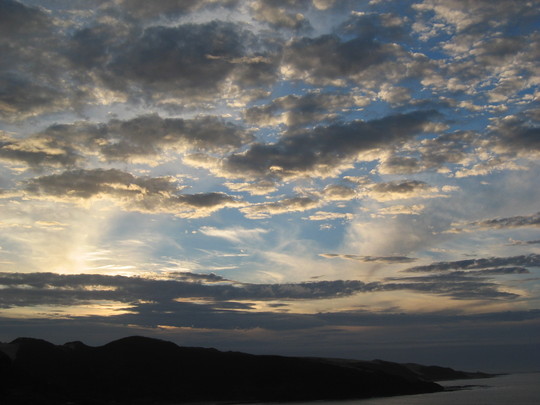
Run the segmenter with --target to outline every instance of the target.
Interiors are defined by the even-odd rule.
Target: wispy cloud
[[[208,236],[210,236],[224,239],[237,244],[244,243],[248,243],[254,240],[261,240],[261,236],[269,232],[269,230],[260,228],[248,229],[236,227],[235,228],[219,229],[212,227],[201,227],[200,232]]]

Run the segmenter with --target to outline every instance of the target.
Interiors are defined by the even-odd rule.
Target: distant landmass
[[[401,364],[378,360],[371,361],[258,355],[235,352],[224,352],[208,348],[182,347],[168,341],[136,336],[120,339],[99,347],[88,346],[81,342],[72,342],[57,346],[41,339],[19,338],[10,343],[0,344],[0,403],[7,405],[16,404],[50,405],[54,404],[91,405],[136,404],[174,404],[204,402],[238,402],[283,401],[362,398],[436,392],[444,389],[433,381],[453,379],[490,377],[490,374],[457,371],[447,368],[414,364]]]

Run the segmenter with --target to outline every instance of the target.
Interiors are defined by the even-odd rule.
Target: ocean
[[[436,393],[360,400],[304,402],[298,402],[294,405],[540,405],[540,372],[535,373],[519,373],[499,376],[487,379],[479,379],[459,380],[438,382],[442,385],[449,388],[454,387],[467,387],[464,388]]]

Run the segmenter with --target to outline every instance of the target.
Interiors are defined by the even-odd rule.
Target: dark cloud
[[[192,119],[172,118],[163,118],[156,114],[150,114],[126,120],[113,119],[106,123],[97,124],[85,122],[78,122],[71,124],[55,124],[38,133],[23,139],[2,138],[0,142],[0,159],[23,162],[34,168],[46,166],[73,166],[81,160],[84,155],[98,153],[103,160],[112,161],[120,161],[133,160],[155,162],[157,156],[170,149],[181,152],[187,150],[225,153],[250,143],[254,138],[252,134],[238,125],[213,116],[200,116]]]
[[[521,241],[519,240],[510,240],[512,241],[508,244],[512,246],[531,245],[536,244],[540,244],[540,240]]]
[[[250,5],[253,17],[259,21],[266,22],[274,28],[282,28],[300,30],[306,30],[311,27],[309,22],[300,11],[305,8],[311,2],[308,0],[280,0],[269,2],[268,1],[254,0]]]
[[[86,170],[80,169],[32,179],[25,183],[24,189],[28,197],[47,198],[63,201],[74,201],[106,197],[121,205],[124,209],[152,213],[168,213],[183,217],[199,217],[206,216],[215,211],[230,206],[238,206],[242,204],[231,196],[221,193],[180,194],[182,187],[178,186],[171,178],[165,177],[152,178],[148,177],[136,177],[129,173],[114,169],[105,170],[101,169]]]
[[[316,84],[323,84],[340,83],[340,81],[357,81],[363,71],[388,61],[395,61],[399,47],[381,43],[372,39],[358,37],[344,42],[336,35],[325,35],[314,38],[302,37],[294,40],[284,49],[283,62],[287,70],[287,75],[294,79],[301,79]]]
[[[0,0],[0,34],[4,39],[8,36],[15,34],[20,35],[25,35],[31,33],[42,32],[47,30],[50,23],[48,16],[41,9],[34,7],[29,7],[17,1],[9,0]]]
[[[302,95],[289,95],[275,99],[271,103],[264,105],[251,107],[245,111],[245,120],[250,123],[263,126],[281,124],[285,124],[291,126],[319,123],[324,120],[336,118],[336,112],[342,109],[354,107],[355,104],[360,103],[354,96],[349,94],[329,93],[309,93]]]
[[[135,83],[146,86],[152,89],[164,91],[173,84],[182,90],[193,89],[215,91],[219,85],[235,67],[228,60],[243,56],[241,33],[235,24],[216,22],[201,25],[191,24],[174,27],[167,27],[159,26],[147,28],[140,37],[131,39],[113,59],[109,66],[110,72],[118,79],[126,79]]]
[[[232,155],[226,159],[222,168],[233,175],[245,177],[265,177],[324,176],[336,171],[346,160],[355,159],[361,152],[365,152],[379,148],[386,148],[412,138],[424,131],[430,122],[437,114],[432,111],[421,111],[406,114],[394,115],[371,121],[353,121],[346,123],[338,123],[327,126],[318,126],[312,130],[296,132],[290,135],[285,135],[277,142],[273,144],[267,144],[255,143],[244,153]]]
[[[452,232],[460,232],[470,228],[485,229],[508,229],[522,227],[528,227],[530,226],[535,227],[540,225],[540,212],[535,214],[526,216],[518,216],[503,218],[486,219],[479,221],[475,221],[464,224],[454,224],[456,225],[452,230]]]
[[[412,144],[406,151],[402,150],[395,151],[382,161],[379,170],[382,174],[407,174],[423,172],[428,170],[449,171],[453,165],[464,165],[470,157],[471,151],[471,146],[479,142],[480,136],[472,132],[458,131],[456,132],[444,134]]]
[[[530,274],[529,270],[523,267],[501,267],[503,268],[498,268],[470,271],[469,271],[464,274],[484,276],[495,275],[518,274]]]
[[[506,153],[522,155],[526,156],[532,153],[535,154],[540,151],[540,120],[538,116],[539,108],[532,108],[524,113],[518,115],[508,116],[498,120],[492,126],[493,131],[490,135],[495,139],[492,139],[494,149],[500,153]]]
[[[174,279],[164,280],[134,277],[97,275],[93,274],[65,275],[50,273],[0,273],[0,285],[4,286],[1,301],[2,307],[37,305],[41,298],[41,304],[58,305],[72,305],[78,300],[83,301],[105,299],[128,303],[134,303],[140,300],[164,303],[182,299],[197,298],[219,301],[242,300],[276,300],[319,299],[350,295],[360,292],[373,290],[373,284],[367,284],[360,281],[323,281],[292,284],[278,284],[214,283],[227,281],[211,275],[188,274],[179,277],[178,273],[173,274]]]
[[[438,193],[439,189],[421,181],[415,180],[398,180],[394,181],[370,184],[363,187],[359,193],[378,201],[387,201],[417,198],[437,197],[441,195],[436,193]]]
[[[6,136],[0,136],[0,159],[10,161],[17,163],[24,163],[37,170],[47,166],[65,166],[70,167],[75,165],[82,157],[75,149],[73,145],[63,140],[48,136],[38,136],[25,139],[16,139]]]
[[[26,117],[44,112],[53,111],[66,107],[66,96],[62,91],[48,83],[40,83],[31,77],[9,72],[0,72],[0,116],[10,120]]]
[[[456,273],[434,276],[411,277],[368,283],[352,280],[317,281],[288,284],[256,284],[229,282],[210,275],[197,275],[189,273],[179,277],[174,273],[171,279],[152,279],[148,278],[89,274],[65,275],[50,273],[0,273],[0,284],[2,291],[0,298],[0,307],[5,308],[41,306],[58,306],[60,313],[63,306],[83,305],[99,300],[121,303],[130,307],[129,315],[111,314],[95,318],[103,320],[110,316],[118,322],[142,326],[168,325],[181,327],[186,326],[203,328],[224,329],[263,327],[267,329],[281,329],[311,327],[321,323],[323,318],[335,325],[352,325],[363,312],[349,311],[312,315],[291,314],[284,319],[279,313],[250,312],[256,301],[273,301],[312,300],[343,297],[365,292],[413,291],[421,293],[442,295],[457,299],[479,300],[514,299],[519,295],[499,290],[499,285],[477,277],[486,275],[479,273],[474,276]],[[299,319],[304,322],[295,323]]]
[[[208,274],[204,274],[187,272],[171,272],[164,275],[167,279],[168,278],[181,281],[196,282],[215,283],[226,282],[231,281],[227,279],[213,273]]]
[[[540,212],[535,214],[527,216],[518,216],[503,218],[490,219],[477,222],[473,222],[469,225],[477,226],[481,228],[492,228],[497,229],[512,228],[528,226],[540,226]]]
[[[102,23],[89,26],[80,29],[74,32],[68,40],[64,53],[75,69],[83,69],[79,74],[84,75],[93,70],[102,68],[107,64],[115,49],[119,47],[126,41],[129,36],[134,36],[139,34],[137,28],[124,25],[119,22],[115,21],[115,25]],[[88,76],[86,80],[91,80]]]
[[[394,263],[409,263],[417,260],[416,258],[412,258],[403,256],[388,256],[384,257],[370,256],[365,256],[349,254],[342,254],[326,253],[318,255],[327,258],[338,258],[359,261],[364,262],[387,263],[389,264]]]
[[[219,92],[227,79],[231,78],[244,85],[254,84],[259,81],[259,85],[275,80],[276,60],[267,52],[255,51],[260,47],[255,36],[237,24],[220,21],[213,21],[205,24],[185,24],[174,27],[156,26],[148,27],[139,35],[130,37],[112,52],[110,61],[98,71],[105,85],[111,89],[124,91],[136,96],[135,88],[141,88],[147,101],[156,102],[164,95],[178,97],[189,96],[191,102],[201,98],[212,96]]]
[[[150,26],[144,29],[140,26],[123,23],[102,23],[81,29],[72,36],[67,54],[79,75],[93,86],[102,87],[115,91],[134,101],[142,99],[151,104],[176,105],[176,110],[195,105],[200,101],[228,89],[223,85],[234,83],[240,93],[249,88],[261,88],[274,82],[277,78],[280,44],[273,44],[261,37],[257,37],[240,24],[216,20],[209,23],[177,25],[173,27],[160,25]],[[171,8],[181,3],[171,2]],[[185,4],[188,9],[193,7]]]
[[[133,18],[146,20],[161,17],[174,17],[194,12],[209,7],[217,7],[219,6],[230,7],[238,3],[238,0],[184,0],[180,1],[176,0],[155,0],[151,2],[143,0],[123,0],[114,3],[113,7],[117,7]]]
[[[407,194],[416,192],[418,190],[424,190],[430,186],[426,183],[421,181],[413,180],[406,181],[395,181],[384,183],[378,183],[373,186],[373,190],[377,193],[396,193],[400,194],[403,193]]]
[[[451,270],[487,269],[497,267],[513,266],[530,267],[540,267],[540,255],[534,254],[529,255],[525,255],[510,257],[497,257],[465,260],[449,262],[439,262],[424,266],[418,266],[403,271],[407,272],[445,272]]]
[[[396,41],[406,39],[408,34],[407,19],[395,14],[387,13],[375,13],[353,12],[347,20],[340,25],[339,31],[345,35],[353,35],[362,38],[368,38],[389,41]]]
[[[397,290],[407,290],[445,296],[460,300],[482,300],[515,299],[520,295],[500,290],[498,284],[489,282],[473,280],[469,278],[462,278],[455,276],[449,279],[440,277],[420,277],[409,280],[401,280],[397,282],[385,284],[384,289],[388,291]]]
[[[0,61],[0,118],[10,121],[15,121],[46,112],[59,110],[67,107],[66,91],[69,84],[63,83],[60,79],[63,71],[58,68],[63,65],[56,49],[61,40],[58,36],[52,20],[49,15],[39,8],[28,6],[16,1],[6,0],[0,0],[0,53],[2,57]]]
[[[40,177],[29,180],[25,186],[25,190],[32,195],[37,195],[63,197],[67,196],[79,198],[87,199],[100,194],[127,195],[135,195],[141,193],[145,193],[166,195],[178,190],[177,187],[170,178],[149,178],[135,177],[129,173],[114,169],[98,169],[88,170],[78,169],[80,170],[67,171],[60,174]]]
[[[511,267],[505,267],[489,268],[478,270],[469,270],[475,266],[475,264],[468,266],[460,262],[454,262],[455,268],[465,267],[467,270],[449,271],[445,271],[441,274],[421,276],[392,278],[387,279],[384,288],[393,289],[409,289],[415,291],[424,291],[451,297],[455,299],[514,299],[519,297],[519,294],[505,291],[501,291],[500,286],[496,283],[489,280],[497,276],[508,275],[519,275],[531,273],[524,267],[517,266]],[[439,266],[441,272],[445,263],[435,263],[430,266],[422,266],[407,270],[413,272],[421,271],[426,272],[432,271]],[[416,270],[427,267],[433,267],[433,270]]]
[[[154,156],[168,148],[214,151],[235,149],[253,140],[253,136],[236,124],[229,123],[217,117],[203,116],[192,119],[170,118],[162,118],[155,114],[142,116],[127,121],[117,120],[111,120],[107,124],[95,125],[77,125],[60,129],[69,136],[71,132],[83,134],[88,134],[94,145],[107,160],[121,160],[136,157]],[[55,128],[51,128],[51,132],[56,132]]]

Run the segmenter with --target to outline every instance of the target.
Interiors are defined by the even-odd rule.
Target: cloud
[[[9,72],[0,72],[0,116],[5,119],[10,121],[14,121],[52,111],[58,111],[68,107],[69,101],[63,91],[52,83],[40,82],[27,75]]]
[[[287,198],[279,201],[266,203],[256,203],[240,209],[248,219],[262,219],[267,218],[273,215],[280,214],[297,212],[301,212],[316,208],[320,206],[321,202],[318,198],[306,197],[295,197],[291,198]]]
[[[369,121],[354,121],[317,127],[312,130],[295,132],[294,134],[282,136],[276,143],[270,144],[254,143],[246,152],[233,154],[225,159],[219,170],[232,175],[245,178],[291,178],[304,176],[323,177],[333,176],[340,172],[346,167],[350,167],[352,162],[363,159],[359,155],[378,149],[388,148],[420,134],[429,127],[430,120],[438,114],[432,111],[418,111],[410,113],[388,116],[377,120]],[[375,158],[364,158],[369,161]]]
[[[366,256],[347,254],[323,253],[324,254],[319,254],[319,256],[330,259],[337,258],[357,261],[369,263],[373,262],[378,263],[385,263],[389,264],[396,263],[409,263],[417,260],[416,258],[412,258],[404,256],[390,256],[386,257]]]
[[[429,186],[426,182],[414,180],[406,180],[402,181],[395,181],[383,183],[377,183],[366,187],[359,192],[362,194],[378,201],[389,201],[414,198],[428,198],[437,196],[438,188]]]
[[[504,103],[521,98],[524,91],[533,87],[538,79],[538,73],[534,61],[538,59],[539,51],[536,45],[538,35],[532,28],[539,15],[538,9],[533,2],[522,2],[514,8],[509,2],[502,2],[495,5],[485,0],[470,1],[466,0],[453,0],[446,2],[438,0],[428,0],[413,5],[413,9],[420,12],[412,28],[420,35],[420,39],[426,41],[437,38],[443,51],[454,59],[444,67],[446,80],[436,80],[429,83],[439,89],[445,88],[470,94],[482,93],[484,99],[491,103]],[[490,87],[486,89],[483,84],[490,81]],[[494,35],[484,35],[492,31]],[[519,21],[519,28],[514,24]],[[430,14],[432,18],[424,18]]]
[[[272,73],[274,62],[269,59],[261,58],[254,59],[245,57],[254,56],[261,56],[261,53],[248,53],[249,43],[256,44],[256,38],[236,24],[216,20],[211,22],[200,24],[186,24],[173,27],[159,26],[148,27],[138,36],[131,37],[112,55],[111,62],[104,66],[100,72],[101,79],[110,89],[132,92],[135,87],[140,87],[143,91],[139,95],[150,101],[163,101],[164,95],[182,98],[186,96],[190,98],[190,102],[210,97],[222,91],[227,79],[234,77],[240,82],[251,81],[264,78],[271,81],[275,78]]]
[[[239,227],[223,229],[219,229],[212,227],[205,226],[200,229],[200,232],[208,236],[216,237],[224,239],[234,243],[240,244],[247,243],[255,241],[261,241],[261,235],[269,232],[269,230],[260,228],[248,229],[243,228]]]
[[[534,7],[533,3],[520,3],[515,6],[506,2],[494,4],[488,0],[477,0],[473,1],[463,0],[425,0],[413,5],[413,8],[421,12],[429,11],[434,13],[433,19],[445,22],[450,25],[458,32],[480,32],[487,28],[496,20],[496,26],[500,27],[515,21],[514,18],[522,17],[525,22],[539,13]],[[444,25],[438,28],[444,30]]]
[[[471,225],[480,227],[481,228],[493,228],[497,229],[506,228],[511,228],[527,226],[540,226],[540,212],[529,216],[517,216],[513,217],[503,218],[490,219],[471,223]]]
[[[386,41],[396,42],[406,36],[407,32],[405,28],[409,25],[407,19],[397,14],[389,13],[380,13],[358,12],[352,11],[349,18],[340,25],[339,31],[346,35],[353,34],[362,38],[375,38],[382,39]]]
[[[134,24],[127,20],[119,20],[116,13],[112,13],[98,23],[81,28],[72,35],[66,54],[77,77],[97,93],[111,93],[131,101],[143,101],[149,105],[159,106],[177,111],[205,105],[210,100],[215,101],[214,94],[220,94],[226,99],[229,95],[239,99],[243,97],[243,91],[250,87],[259,89],[266,84],[271,84],[277,79],[278,51],[275,46],[266,46],[265,41],[247,30],[245,24],[216,20],[208,22],[171,25],[160,19],[161,25],[150,25],[141,21]],[[131,11],[154,14],[181,12],[219,4],[211,1],[184,3],[161,1],[139,8],[129,1],[122,5]],[[236,3],[231,1],[221,5],[230,6]]]
[[[435,137],[423,139],[420,141],[412,140],[396,154],[396,151],[391,151],[385,156],[381,156],[381,163],[378,168],[380,174],[407,174],[418,173],[433,170],[443,173],[448,173],[454,170],[453,165],[465,165],[471,162],[471,156],[474,152],[472,148],[477,142],[478,138],[478,134],[472,132],[462,131],[457,131],[452,133],[445,133]],[[442,125],[439,130],[443,129]]]
[[[538,213],[526,216],[518,216],[503,218],[485,219],[480,221],[476,221],[465,223],[459,223],[453,224],[453,228],[449,232],[465,232],[477,229],[481,230],[498,229],[509,229],[523,227],[528,227],[530,226],[535,227],[540,225],[540,212]]]
[[[8,162],[23,163],[34,169],[39,169],[49,166],[60,166],[71,167],[77,165],[75,164],[83,158],[71,143],[48,136],[36,136],[24,139],[18,139],[5,135],[0,134],[0,159]]]
[[[386,207],[381,208],[376,212],[380,215],[419,215],[425,210],[425,206],[421,204],[417,204],[413,205],[397,205]]]
[[[57,111],[67,107],[70,103],[66,97],[66,87],[59,78],[60,74],[57,70],[61,63],[61,57],[55,53],[55,45],[58,41],[53,21],[43,9],[37,7],[27,6],[17,1],[3,0],[0,3],[0,52],[2,56],[0,63],[0,118],[9,121],[15,121],[30,117],[44,112]]]
[[[157,26],[146,29],[140,37],[134,38],[128,43],[114,57],[109,68],[114,77],[121,80],[126,79],[159,91],[164,91],[173,84],[183,89],[196,89],[200,91],[215,91],[223,80],[230,74],[235,66],[226,60],[243,56],[240,33],[235,24],[216,22],[201,25],[189,24],[176,27],[169,27]],[[159,75],[155,68],[159,65]]]
[[[86,170],[80,169],[32,179],[25,183],[24,190],[28,197],[51,199],[70,202],[84,202],[91,199],[108,198],[125,209],[150,213],[167,213],[182,217],[194,218],[207,216],[222,208],[243,205],[239,201],[228,195],[221,193],[180,194],[182,188],[177,185],[169,177],[136,177],[129,173],[114,169],[100,169]]]
[[[320,192],[321,198],[327,201],[344,201],[351,200],[357,197],[358,195],[355,189],[345,186],[332,184],[327,186]]]
[[[494,150],[501,154],[507,154],[528,157],[526,156],[536,157],[540,151],[540,121],[537,117],[539,108],[532,108],[519,115],[511,115],[495,120],[491,127],[492,129],[491,133]]]
[[[265,22],[276,28],[283,28],[299,30],[300,29],[306,29],[310,27],[309,21],[305,17],[304,15],[298,12],[295,12],[295,6],[305,7],[309,2],[305,0],[296,1],[282,0],[271,2],[256,0],[250,4],[253,16],[256,20]]]
[[[371,68],[380,67],[384,62],[396,60],[400,50],[399,46],[381,43],[369,38],[358,37],[344,42],[336,35],[325,35],[314,38],[303,37],[295,39],[284,49],[282,71],[287,78],[300,80],[319,85],[343,85],[349,81],[360,82],[364,72]]]
[[[340,110],[353,108],[367,104],[367,102],[364,98],[350,94],[328,93],[311,92],[303,95],[289,95],[274,99],[268,104],[248,108],[245,112],[245,120],[249,123],[264,126],[272,126],[280,124],[291,126],[311,125],[326,120],[336,118]]]
[[[238,125],[213,116],[199,116],[191,119],[173,118],[163,118],[156,114],[138,116],[128,120],[113,119],[105,123],[90,123],[82,121],[69,124],[53,124],[41,132],[19,140],[5,136],[0,139],[0,159],[29,164],[34,169],[50,166],[64,166],[71,167],[84,160],[85,156],[97,153],[105,161],[122,161],[133,160],[152,164],[167,157],[159,157],[165,152],[203,151],[217,153],[227,153],[253,141],[253,135]]]
[[[62,313],[62,307],[72,307],[70,318],[77,318],[74,308],[78,305],[87,305],[97,301],[123,304],[123,308],[129,307],[129,314],[113,313],[95,318],[103,320],[110,316],[119,322],[126,315],[130,320],[129,325],[160,325],[183,326],[195,324],[213,329],[238,327],[238,322],[250,328],[263,321],[266,329],[281,329],[291,327],[302,314],[290,313],[292,324],[285,318],[280,318],[279,314],[251,312],[255,302],[267,302],[274,304],[285,301],[306,301],[350,297],[360,293],[381,294],[398,291],[411,291],[422,294],[447,296],[459,300],[510,300],[519,297],[516,293],[503,291],[499,285],[486,279],[499,275],[526,274],[526,270],[514,268],[495,271],[480,271],[464,274],[460,272],[431,276],[389,278],[383,281],[367,283],[356,280],[342,280],[271,284],[255,284],[235,282],[212,274],[179,273],[175,272],[156,278],[131,277],[89,274],[65,275],[50,273],[0,273],[0,308],[11,309],[39,306],[43,307],[54,306],[56,313]],[[354,320],[366,311],[354,311],[332,312],[327,311],[323,314],[306,316],[320,316],[333,324],[354,324]],[[404,259],[392,258],[367,258],[367,261],[399,262]],[[322,321],[313,318],[309,323]],[[306,327],[296,324],[296,328]]]
[[[129,15],[134,18],[147,20],[150,19],[155,19],[159,17],[172,17],[192,13],[210,7],[230,7],[236,4],[239,0],[185,0],[181,1],[169,0],[157,0],[150,2],[142,0],[121,0],[114,3],[114,7],[119,7]]]
[[[46,14],[40,9],[36,7],[29,7],[17,1],[9,0],[2,0],[0,3],[0,9],[2,12],[0,18],[0,33],[4,36],[14,33],[20,34],[25,32],[30,33],[39,32],[43,30],[47,31],[50,21]]]
[[[424,266],[420,266],[414,267],[404,270],[404,272],[445,272],[449,270],[459,270],[482,269],[511,266],[532,267],[540,267],[540,255],[534,254],[525,255],[510,257],[496,257],[464,260],[449,262],[439,262]]]
[[[346,186],[338,185],[329,185],[320,191],[298,189],[302,193],[297,196],[289,198],[285,198],[278,201],[253,204],[241,209],[248,219],[258,219],[267,218],[273,215],[278,214],[307,211],[336,201],[345,201],[353,199],[357,197],[355,189]],[[239,187],[234,183],[227,185],[232,189],[250,191],[253,195],[252,186],[257,193],[264,194],[263,191],[267,190],[266,185],[260,191],[257,187],[260,182],[251,186],[245,183]],[[342,213],[341,217],[344,217]]]
[[[255,284],[230,282],[214,275],[201,275],[185,273],[176,273],[168,274],[169,280],[134,277],[97,275],[93,274],[65,275],[50,273],[0,273],[0,283],[3,293],[0,299],[0,305],[6,309],[13,306],[52,305],[72,305],[79,301],[84,301],[105,299],[127,303],[143,302],[170,303],[189,298],[203,298],[211,301],[297,299],[319,299],[350,295],[364,291],[371,291],[373,287],[360,281],[323,281],[288,284]]]
[[[336,220],[338,219],[350,221],[354,218],[354,215],[350,213],[330,212],[320,211],[318,211],[308,217],[307,219],[314,221],[321,221]]]
[[[441,275],[427,277],[417,277],[399,280],[393,283],[387,283],[384,288],[389,291],[394,290],[408,290],[451,297],[460,300],[505,300],[518,298],[519,294],[501,290],[498,284],[490,282],[477,280],[467,277],[461,277],[457,275],[451,275],[448,277]]]
[[[540,240],[532,240],[528,241],[514,240],[511,239],[509,245],[512,246],[520,246],[527,245],[540,244]]]

